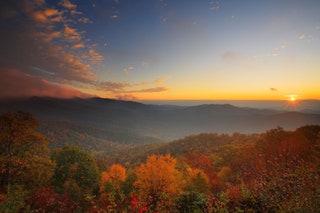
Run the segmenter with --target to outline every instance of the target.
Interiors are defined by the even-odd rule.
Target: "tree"
[[[152,155],[147,158],[147,162],[145,164],[141,164],[136,170],[136,180],[133,185],[138,189],[140,196],[148,202],[148,208],[152,211],[157,211],[161,208],[159,205],[160,203],[166,207],[170,206],[174,196],[178,194],[180,189],[179,182],[180,174],[175,168],[176,163],[176,159],[172,158],[169,153],[166,155]]]
[[[92,195],[93,192],[98,189],[99,181],[99,172],[95,162],[92,156],[82,150],[79,147],[67,146],[60,150],[56,150],[52,157],[52,158],[56,163],[56,167],[54,172],[53,183],[57,188],[60,193],[67,191],[73,199],[79,199],[83,198],[88,195]]]
[[[120,185],[126,178],[126,170],[122,165],[118,164],[112,164],[108,172],[103,172],[101,178],[100,186],[100,190],[103,191],[105,190],[105,184],[109,182],[110,183],[112,184],[115,189],[115,190],[119,191],[120,189]]]
[[[108,172],[102,172],[100,183],[100,197],[99,201],[100,205],[104,207],[105,209],[112,210],[118,212],[122,212],[122,208],[126,207],[126,196],[123,192],[122,187],[123,189],[122,185],[126,179],[126,170],[122,165],[118,164],[114,164],[110,167]]]
[[[190,168],[189,170],[188,168],[188,173],[189,173],[187,178],[186,189],[187,191],[205,194],[209,194],[209,189],[210,189],[208,177],[207,176],[202,170],[198,169],[194,169]]]
[[[9,185],[18,184],[31,191],[47,184],[53,175],[54,164],[50,159],[48,155],[47,141],[46,141],[45,137],[36,131],[38,124],[37,120],[30,114],[25,112],[19,112],[17,113],[5,113],[0,115],[0,184],[2,192],[6,192]]]

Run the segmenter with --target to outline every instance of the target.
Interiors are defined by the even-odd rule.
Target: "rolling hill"
[[[293,130],[298,127],[309,124],[320,124],[320,114],[262,109],[258,109],[243,107],[238,107],[228,104],[212,104],[193,106],[154,105],[138,103],[138,102],[96,98],[80,99],[82,98],[65,99],[42,97],[30,97],[32,98],[4,100],[0,100],[0,112],[14,111],[23,110],[31,113],[42,123],[40,129],[47,129],[46,132],[53,132],[59,129],[69,129],[71,135],[78,134],[78,138],[85,138],[89,142],[95,139],[110,143],[114,143],[126,145],[129,144],[146,143],[172,140],[195,134],[206,132],[217,133],[231,133],[235,132],[246,133],[259,133],[275,127],[280,126],[288,130]]]

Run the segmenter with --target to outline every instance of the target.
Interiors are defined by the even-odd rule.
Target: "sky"
[[[131,100],[255,100],[320,99],[320,0],[224,0],[218,1],[196,0],[55,0],[11,0],[0,2],[0,98],[36,96],[45,96],[66,98],[75,97],[97,97]]]

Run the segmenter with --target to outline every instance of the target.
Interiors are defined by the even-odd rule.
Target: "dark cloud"
[[[118,95],[117,94],[116,99],[123,100],[137,100],[137,98],[135,96],[127,94],[123,94],[125,95]]]
[[[277,90],[279,89],[271,87],[270,90],[270,91],[275,92],[279,91]]]

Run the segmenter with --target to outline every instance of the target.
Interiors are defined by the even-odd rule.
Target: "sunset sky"
[[[85,97],[96,96],[110,98],[141,100],[177,100],[181,99],[196,100],[278,100],[294,98],[301,99],[320,99],[320,0],[233,0],[210,1],[202,0],[34,0],[12,0],[0,2],[0,22],[1,26],[0,41],[0,97],[42,96],[67,97]]]

